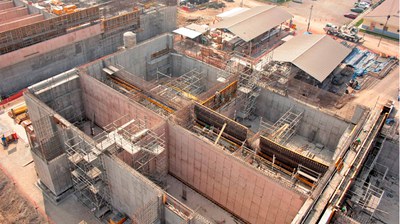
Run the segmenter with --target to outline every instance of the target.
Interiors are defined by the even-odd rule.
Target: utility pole
[[[387,27],[388,20],[389,20],[391,16],[389,15],[388,14],[387,19],[383,28],[382,29],[381,35],[379,40],[377,48],[378,46],[379,48],[382,39],[385,27]]]
[[[312,12],[313,6],[314,5],[311,5],[309,19],[307,29],[307,33],[309,33],[309,29],[310,25]]]

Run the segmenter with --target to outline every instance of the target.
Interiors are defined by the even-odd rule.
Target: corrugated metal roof
[[[180,27],[182,28],[179,28],[173,31],[175,33],[182,35],[191,39],[196,38],[196,37],[201,35],[202,33],[195,31],[184,27]]]
[[[207,25],[200,25],[192,23],[193,24],[191,24],[185,27],[187,28],[203,34],[205,33],[209,30],[209,26]]]
[[[245,8],[237,7],[238,8],[234,8],[230,10],[217,15],[218,18],[225,19],[232,17],[248,10],[249,10],[249,8]]]
[[[327,35],[300,35],[302,36],[297,36],[283,44],[274,50],[273,55],[273,61],[291,62],[292,63],[322,83],[326,78],[346,57],[352,50],[337,42]]]
[[[247,42],[255,38],[277,26],[294,17],[292,15],[280,7],[267,5],[269,6],[261,6],[252,8],[246,11],[224,20],[210,27],[215,28],[223,28],[227,29],[231,32],[238,36],[242,39]]]

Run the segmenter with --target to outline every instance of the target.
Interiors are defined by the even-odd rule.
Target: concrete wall
[[[188,223],[183,218],[179,216],[168,208],[169,207],[165,207],[165,224],[175,224],[180,223],[180,224],[184,223]]]
[[[139,173],[131,168],[119,159],[115,157],[103,156],[103,158],[107,174],[111,195],[111,204],[120,211],[123,212],[132,218],[135,214],[144,209],[145,205],[149,209],[153,211],[156,216],[151,217],[150,221],[159,219],[158,209],[161,205],[160,198],[163,191]]]
[[[103,127],[124,116],[127,115],[133,119],[145,121],[148,128],[152,128],[160,124],[164,120],[152,111],[137,103],[132,101],[126,96],[113,89],[96,79],[87,75],[81,75],[80,80],[81,78],[82,93],[84,101],[84,106],[87,118],[92,118],[95,113],[95,123],[101,127]]]
[[[168,126],[169,140],[169,171],[174,175],[238,216],[251,223],[290,223],[297,213],[306,199],[306,197],[280,184],[271,178],[264,175],[258,171],[228,154],[219,147],[206,140],[202,139],[183,128],[170,123]]]
[[[167,48],[172,48],[173,36],[166,34],[151,39],[143,42],[132,48],[126,49],[126,50],[109,56],[100,61],[101,60],[96,61],[85,67],[87,73],[96,78],[102,80],[105,74],[102,71],[102,67],[110,65],[116,65],[121,66],[127,71],[133,75],[148,79],[146,75],[149,73],[147,68],[147,64],[151,59],[151,55]]]
[[[216,84],[218,76],[216,76],[220,73],[224,72],[222,70],[207,64],[201,61],[194,59],[181,55],[176,54],[172,54],[173,58],[173,71],[174,76],[180,76],[193,69],[197,69],[197,71],[200,71],[207,76],[206,87],[208,89],[212,87],[212,86]]]
[[[36,172],[37,172],[41,182],[50,190],[51,190],[54,195],[59,195],[69,189],[72,185],[72,180],[70,174],[68,162],[67,158],[65,154],[63,154],[56,158],[50,161],[45,162],[39,157],[34,153],[32,151],[32,156],[35,166]]]
[[[383,145],[382,150],[377,161],[380,164],[388,167],[388,176],[391,176],[398,179],[399,177],[399,141],[394,141],[386,140]]]
[[[46,19],[55,17],[57,16],[48,12],[44,9],[39,9],[32,5],[27,4],[27,3],[20,0],[13,0],[15,6],[26,6],[28,9],[30,14],[35,14],[39,13],[43,14]]]
[[[0,12],[0,23],[4,22],[5,21],[11,20],[22,16],[28,15],[28,9],[26,8],[20,7],[22,8],[16,7],[13,9],[11,9],[4,12]]]
[[[97,35],[84,40],[74,42],[72,37],[70,44],[42,54],[29,56],[24,54],[25,48],[16,51],[16,54],[21,53],[25,60],[12,65],[0,68],[0,79],[2,80],[0,83],[0,95],[4,96],[13,93],[33,84],[68,70],[74,67],[96,59],[110,53],[114,52],[122,43],[122,34],[117,34],[107,38],[102,38],[101,35]]]
[[[17,58],[20,63],[15,63],[9,64],[4,67],[0,66],[0,96],[7,96],[33,84],[75,67],[115,52],[119,47],[123,45],[122,37],[122,33],[104,36],[98,35],[93,30],[89,30],[90,38],[82,40],[78,38],[70,37],[67,40],[63,39],[56,41],[58,48],[52,48],[50,51],[42,52],[42,49],[47,49],[55,43],[45,44],[41,47],[37,48],[36,51],[32,50],[27,53],[20,49],[12,57],[0,59],[0,63],[12,61]],[[145,15],[141,16],[140,20],[147,21],[148,25],[143,25],[143,30],[138,35],[138,42],[164,32],[171,31],[176,25],[176,7],[168,7],[164,9],[160,9],[160,11],[167,10],[163,14],[165,18],[161,24],[161,29],[151,26],[150,16],[147,20]],[[23,4],[21,1],[17,4]],[[62,45],[66,43],[67,41],[68,45]],[[41,13],[46,17],[45,13]],[[41,52],[44,54],[37,54]]]
[[[39,83],[33,86],[33,90],[36,88],[40,90],[35,91],[35,96],[52,109],[70,122],[75,122],[84,118],[84,113],[81,89],[80,84],[79,76],[77,74],[76,70],[70,70],[47,80]]]
[[[4,31],[21,27],[26,25],[44,20],[44,19],[43,15],[39,14],[35,14],[37,15],[30,15],[22,17],[20,17],[15,20],[13,20],[9,22],[0,24],[0,32],[4,32]],[[0,66],[1,68],[1,64]]]
[[[177,10],[176,6],[170,6],[163,8],[159,9],[159,13],[154,10],[140,16],[140,26],[142,30],[141,32],[137,33],[137,41],[143,41],[160,34],[168,32],[171,32],[176,29],[177,23]]]
[[[263,89],[260,95],[257,99],[257,103],[256,114],[274,123],[287,111],[292,107],[299,112],[303,112],[303,116],[296,133],[307,138],[312,142],[324,144],[323,145],[331,150],[335,150],[340,138],[349,124],[344,121],[313,108],[291,99]]]
[[[12,1],[3,1],[5,2],[0,2],[0,10],[3,10],[14,7],[14,5]]]

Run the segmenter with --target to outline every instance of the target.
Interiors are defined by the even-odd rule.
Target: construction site
[[[0,88],[0,97],[5,98],[33,84],[80,65],[117,51],[119,47],[123,45],[123,32],[135,32],[137,42],[139,42],[162,33],[171,31],[176,28],[176,6],[158,3],[148,5],[138,4],[111,2],[107,4],[98,4],[94,1],[91,3],[87,2],[74,5],[68,10],[64,3],[57,1],[43,6],[39,3],[31,4],[18,0],[13,1],[0,1],[0,77],[1,81]],[[65,6],[63,11],[61,4]]]
[[[349,175],[340,182],[341,173],[357,174],[362,163],[392,107],[377,107],[372,110],[358,105],[349,118],[341,117],[326,110],[309,105],[287,94],[276,93],[262,86],[262,79],[269,75],[255,68],[254,62],[235,54],[220,69],[176,51],[174,45],[176,38],[171,34],[165,34],[139,44],[126,46],[123,50],[60,74],[31,86],[24,95],[34,132],[28,136],[40,186],[44,192],[57,203],[69,194],[73,194],[100,219],[107,219],[121,213],[134,223],[299,223],[303,222],[314,223],[314,219],[324,218],[327,214],[331,217],[337,207],[343,204],[343,192],[331,192],[335,187],[344,188],[352,183]],[[324,197],[333,197],[336,203],[327,209],[323,203]],[[271,59],[265,59],[265,66],[271,66]]]
[[[357,43],[337,39],[325,34],[297,33],[294,16],[283,7],[269,5],[235,9],[218,14],[214,24],[191,24],[177,29],[177,3],[169,1],[150,2],[104,1],[0,1],[0,99],[8,98],[0,102],[0,135],[1,139],[0,170],[8,176],[0,184],[0,195],[10,191],[9,199],[24,205],[28,203],[18,197],[18,191],[39,191],[40,196],[23,196],[35,208],[15,209],[27,214],[26,223],[216,223],[390,223],[398,218],[398,130],[397,103],[382,96],[369,105],[356,99],[398,71],[398,59],[374,52]],[[0,219],[25,222],[22,216],[12,213],[4,216],[0,210]],[[9,179],[17,186],[20,180],[29,186],[11,191]],[[31,168],[29,179],[14,172],[24,172],[26,166]],[[13,206],[0,205],[3,213]]]

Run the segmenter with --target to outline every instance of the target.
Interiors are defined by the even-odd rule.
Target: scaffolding
[[[238,87],[238,98],[243,102],[242,107],[236,116],[240,118],[245,119],[249,117],[253,112],[255,108],[256,104],[256,100],[260,94],[260,88],[258,87],[258,83],[261,75],[260,71],[253,70],[252,68],[248,67],[246,67],[244,71],[240,72],[239,76]]]
[[[351,201],[354,205],[354,207],[358,207],[360,209],[359,212],[354,214],[352,218],[356,220],[361,223],[371,223],[371,219],[372,219],[376,211],[382,211],[377,209],[383,196],[385,191],[373,185],[369,182],[357,181],[350,192],[352,194]]]
[[[96,217],[101,217],[111,209],[110,201],[110,192],[108,184],[107,177],[102,156],[104,149],[100,148],[93,143],[88,141],[85,137],[73,132],[73,137],[66,140],[65,143],[69,162],[72,164],[71,169],[71,175],[76,196],[87,206],[94,212]]]
[[[109,66],[102,69],[107,75],[108,81],[102,81],[105,83],[120,92],[128,96],[132,100],[141,104],[147,108],[151,110],[164,117],[168,116],[170,114],[175,112],[176,108],[179,108],[178,105],[172,105],[167,103],[156,94],[152,93],[152,91],[154,84],[146,81],[142,78],[131,73],[127,71],[121,66]]]
[[[282,145],[285,145],[295,133],[298,125],[300,123],[303,113],[304,112],[296,112],[292,107],[276,122],[272,125],[261,118],[260,121],[260,129],[261,135],[268,135],[269,138],[275,142],[276,142]]]
[[[5,31],[0,33],[0,54],[4,54],[15,50],[29,46],[46,40],[63,35],[67,33],[72,29],[85,27],[82,25],[96,23],[100,18],[99,7],[97,6],[84,9],[68,14],[52,18],[39,22],[34,23],[21,27]]]
[[[195,68],[191,70],[176,78],[171,78],[170,81],[165,84],[167,86],[171,88],[177,92],[179,94],[191,99],[197,99],[197,97],[194,97],[205,91],[206,87],[205,86],[205,81],[206,75],[200,71],[199,71]]]
[[[160,185],[164,183],[167,173],[167,157],[165,149],[165,138],[164,133],[158,134],[147,128],[147,122],[145,121],[128,119],[128,116],[124,116],[104,127],[104,132],[99,135],[96,140],[100,148],[104,148],[111,153],[117,155],[124,151],[131,155],[133,160],[128,162],[127,164],[156,183]],[[153,162],[155,163],[155,168],[149,164]]]

